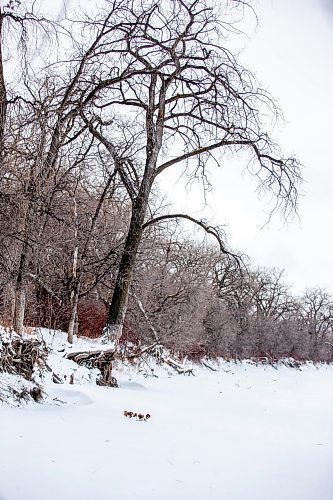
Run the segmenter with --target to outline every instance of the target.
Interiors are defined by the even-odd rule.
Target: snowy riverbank
[[[173,376],[161,371],[158,378],[139,375],[132,379],[129,373],[118,374],[120,389],[111,389],[90,384],[64,385],[47,384],[49,404],[30,404],[22,408],[0,407],[0,500],[80,500],[103,499],[128,500],[205,500],[333,500],[333,366],[304,366],[301,371],[288,368],[257,367],[247,364],[222,363],[217,373],[198,367],[195,377]],[[123,410],[148,412],[153,417],[147,422],[125,418]]]

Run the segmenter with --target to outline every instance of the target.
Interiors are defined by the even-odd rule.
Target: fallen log
[[[207,362],[203,360],[201,362],[203,366],[215,372],[218,371],[217,369],[213,367]]]
[[[174,369],[179,374],[190,375],[194,376],[193,367],[187,367],[183,365],[182,365],[173,359],[169,357],[163,357],[162,355],[161,359],[162,363],[166,364]]]
[[[97,382],[98,385],[113,387],[118,387],[117,381],[112,375],[112,362],[115,358],[115,353],[113,349],[108,350],[84,351],[76,352],[72,352],[66,355],[67,359],[71,360],[78,364],[86,367],[91,369],[96,368],[100,370],[101,374],[101,378]]]

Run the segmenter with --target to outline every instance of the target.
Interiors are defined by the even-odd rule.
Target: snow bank
[[[112,389],[85,383],[56,385],[46,381],[46,387],[51,405],[29,405],[20,409],[0,408],[0,499],[6,500],[89,500],[93,498],[125,500],[204,500],[323,500],[333,500],[332,464],[333,460],[333,366],[307,366],[298,371],[284,366],[279,368],[256,366],[249,363],[233,363],[221,362],[216,372],[198,366],[195,377],[171,376],[163,369],[158,369],[158,376],[147,376],[148,370],[138,375],[130,365],[117,374],[121,389]],[[124,410],[152,414],[147,423],[123,417]],[[53,351],[70,348],[57,339],[53,345]]]

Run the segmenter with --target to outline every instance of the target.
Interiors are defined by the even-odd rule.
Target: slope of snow
[[[111,499],[122,500],[184,500],[333,500],[333,366],[304,366],[301,371],[287,368],[256,367],[247,363],[240,364],[222,363],[216,373],[198,367],[195,377],[171,376],[160,370],[158,378],[139,375],[132,379],[128,372],[117,373],[120,389],[111,389],[90,384],[58,385],[48,383],[49,404],[41,405],[31,404],[22,408],[0,407],[0,500],[107,500]],[[125,418],[123,410],[151,413],[152,418],[146,422]]]

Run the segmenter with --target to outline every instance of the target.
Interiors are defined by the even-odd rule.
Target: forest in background
[[[262,130],[258,102],[277,114],[278,110],[273,100],[257,86],[251,74],[244,71],[226,49],[223,53],[229,64],[216,62],[221,55],[207,38],[206,25],[217,22],[199,1],[170,0],[169,4],[183,12],[164,25],[182,48],[177,52],[175,43],[155,41],[149,31],[151,19],[158,13],[160,20],[172,15],[155,2],[138,15],[134,2],[109,1],[97,16],[60,22],[38,15],[18,2],[10,2],[0,12],[1,54],[0,85],[0,323],[22,333],[24,326],[41,326],[68,331],[71,342],[74,334],[99,337],[107,323],[115,289],[125,279],[129,294],[124,300],[126,312],[121,343],[148,344],[156,340],[172,351],[197,359],[207,356],[231,359],[293,357],[300,360],[333,361],[333,298],[321,288],[307,290],[302,297],[293,297],[281,270],[253,268],[247,259],[228,247],[222,230],[182,214],[172,218],[153,182],[155,176],[176,162],[167,155],[179,149],[180,161],[187,161],[191,175],[207,182],[206,162],[217,160],[208,149],[223,146],[236,155],[243,146],[250,147],[259,166],[252,169],[261,186],[276,194],[278,208],[283,201],[284,210],[295,209],[299,167],[294,159],[276,159],[277,147]],[[182,223],[183,218],[199,227],[197,239],[189,239]],[[133,257],[130,271],[119,273],[129,255]],[[133,253],[126,251],[131,233],[136,238]],[[163,128],[163,145],[157,139],[160,123],[170,123]],[[235,31],[234,24],[226,22],[222,27],[229,35]],[[167,85],[175,85],[170,97],[163,94]],[[184,87],[192,89],[191,97],[179,93]],[[217,73],[221,65],[227,66],[226,74]],[[208,75],[205,81],[201,73],[203,64]],[[198,150],[197,164],[189,162]],[[150,152],[156,163],[151,166]],[[234,3],[243,9],[243,1]],[[135,114],[128,108],[139,108]]]

